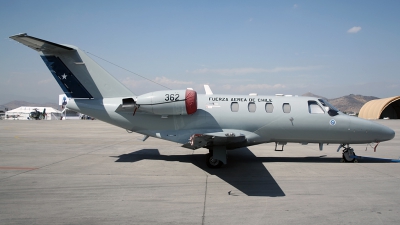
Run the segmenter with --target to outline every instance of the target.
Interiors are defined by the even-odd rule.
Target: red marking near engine
[[[186,111],[188,115],[195,113],[197,110],[197,93],[196,91],[187,89],[185,95],[185,99]]]

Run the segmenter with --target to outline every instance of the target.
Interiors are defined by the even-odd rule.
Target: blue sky
[[[299,95],[310,92],[330,98],[351,94],[371,95],[383,98],[400,95],[400,15],[399,11],[400,1],[150,1],[15,1],[0,1],[0,80],[0,104],[13,100],[24,100],[38,102],[58,102],[58,96],[62,91],[36,52],[8,38],[16,33],[25,33],[43,39],[62,44],[71,44],[172,89],[194,88],[198,93],[204,93],[202,84],[209,84],[214,93],[241,94],[254,93],[272,95],[277,93]],[[90,56],[136,94],[165,89],[91,55]]]

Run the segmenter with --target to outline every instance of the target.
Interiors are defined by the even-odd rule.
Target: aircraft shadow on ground
[[[280,197],[285,196],[285,194],[263,163],[268,162],[282,162],[305,163],[340,163],[340,158],[330,158],[323,155],[319,157],[257,157],[247,148],[243,148],[228,152],[228,164],[218,169],[211,169],[206,166],[205,160],[205,156],[201,154],[187,155],[161,155],[157,149],[143,149],[131,153],[113,157],[118,158],[115,162],[127,162],[131,163],[143,160],[152,160],[173,161],[187,163],[191,163],[211,175],[214,175],[225,181],[244,194],[250,196],[259,196]],[[363,160],[363,162],[374,163],[378,162],[381,163],[386,161],[367,160]],[[239,193],[233,189],[231,195],[235,195]]]
[[[158,149],[143,149],[131,153],[118,156],[116,162],[135,162],[143,160],[153,160],[174,161],[186,163],[191,163],[211,175],[214,175],[225,181],[238,190],[227,190],[226,192],[232,195],[240,195],[242,193],[249,196],[268,196],[273,197],[286,196],[275,180],[262,163],[261,161],[257,160],[255,155],[248,148],[244,148],[240,150],[235,150],[234,154],[228,154],[228,159],[229,163],[224,167],[217,169],[211,169],[206,166],[205,156],[201,154],[187,155],[160,155]],[[246,159],[244,163],[242,161],[242,157]]]

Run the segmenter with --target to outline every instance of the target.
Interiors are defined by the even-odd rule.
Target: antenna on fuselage
[[[212,92],[210,87],[208,87],[210,86],[205,84],[204,87],[206,94],[207,95],[213,95],[213,92]]]

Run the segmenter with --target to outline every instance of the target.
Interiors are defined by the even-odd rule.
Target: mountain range
[[[334,106],[338,109],[343,112],[350,113],[358,113],[363,105],[367,102],[371,100],[378,99],[377,97],[371,96],[356,95],[352,94],[332,99],[328,99],[322,96],[316,95],[309,92],[302,95],[302,96],[306,96],[320,98],[327,100]],[[0,105],[0,110],[5,110],[3,109],[8,108],[9,110],[17,108],[21,106],[46,107],[52,107],[56,109],[60,110],[60,105],[53,103],[43,103],[45,104],[38,103],[34,103],[23,101],[12,101],[2,105]]]

